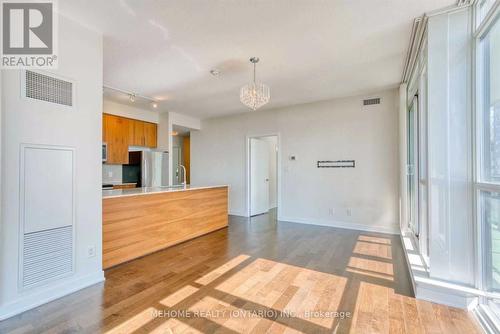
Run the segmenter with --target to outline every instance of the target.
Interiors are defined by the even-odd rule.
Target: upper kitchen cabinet
[[[144,122],[136,120],[132,120],[131,125],[131,136],[129,139],[129,144],[132,146],[145,146],[144,143]]]
[[[145,146],[153,148],[157,148],[157,124],[152,123],[144,122],[144,130]]]
[[[134,146],[138,146],[154,148],[157,146],[157,125],[153,123],[146,122],[135,120],[133,120],[133,136],[129,140],[130,145]]]
[[[128,164],[128,152],[129,146],[136,146],[153,148],[157,147],[157,124],[136,120],[108,114],[103,114],[103,142],[107,142],[108,155],[106,163],[111,164]]]
[[[113,115],[103,114],[103,140],[107,145],[107,164],[128,164],[128,148],[129,124],[131,120]]]

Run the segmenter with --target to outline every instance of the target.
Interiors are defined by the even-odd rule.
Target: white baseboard
[[[248,214],[244,212],[240,211],[229,211],[228,215],[229,214],[230,215],[244,217],[248,217]]]
[[[361,231],[381,233],[390,234],[396,234],[400,234],[399,225],[395,224],[391,224],[388,226],[382,226],[378,225],[374,226],[355,223],[336,221],[316,220],[310,219],[289,217],[283,216],[278,216],[278,220],[280,221],[296,223],[313,225],[333,227],[337,228],[357,230]]]
[[[0,321],[11,317],[44,304],[60,298],[77,291],[105,280],[104,272],[102,271],[71,279],[67,279],[59,284],[52,285],[48,288],[39,287],[31,292],[23,295],[14,301],[0,306]]]
[[[411,281],[416,298],[436,303],[459,308],[470,310],[474,309],[478,303],[478,298],[483,292],[475,288],[470,287],[435,279],[429,277],[428,268],[419,266],[419,263],[426,263],[418,250],[416,241],[411,234],[401,231],[401,241],[404,251],[406,263],[407,263]],[[417,264],[412,264],[410,259],[417,259]],[[411,258],[409,254],[414,255]],[[416,265],[415,269],[412,265]]]
[[[424,300],[436,303],[463,309],[472,310],[478,305],[478,295],[473,291],[468,291],[474,289],[457,285],[454,287],[445,287],[437,281],[435,282],[430,281],[428,282],[420,282],[417,277],[415,284],[415,297],[418,299]]]
[[[319,220],[315,220],[303,218],[297,218],[277,215],[279,221],[312,225],[333,227],[337,228],[350,229],[369,232],[383,233],[388,234],[393,234],[397,235],[400,234],[399,225],[397,224],[392,224],[389,226],[382,226],[378,225],[376,226],[353,223],[347,222]],[[248,213],[237,211],[230,211],[229,215],[244,217],[248,217]]]

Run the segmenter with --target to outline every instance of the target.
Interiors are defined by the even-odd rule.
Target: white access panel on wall
[[[66,147],[33,145],[23,145],[21,147],[21,181],[20,185],[21,195],[21,237],[19,241],[20,247],[20,288],[23,289],[42,284],[46,284],[56,279],[73,273],[74,255],[74,225],[75,215],[74,198],[75,194],[74,183],[75,178],[74,163],[74,149]]]
[[[24,156],[23,173],[24,177],[22,191],[24,194],[22,203],[24,216],[24,233],[28,233],[72,225],[73,221],[73,149],[54,147],[24,146],[23,154]]]

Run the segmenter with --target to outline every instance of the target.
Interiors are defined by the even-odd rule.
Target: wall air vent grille
[[[25,97],[53,103],[68,106],[73,106],[73,83],[36,72],[28,70],[25,70]]]
[[[22,284],[25,288],[40,284],[71,273],[73,272],[73,239],[72,226],[67,226],[38,232],[28,233],[24,235],[23,250],[22,277]]]
[[[379,98],[374,98],[370,99],[367,99],[363,100],[363,105],[366,106],[373,105],[377,105],[381,103],[381,99]]]

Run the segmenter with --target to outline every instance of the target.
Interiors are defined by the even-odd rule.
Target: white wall
[[[280,133],[279,152],[281,178],[278,193],[278,215],[283,220],[399,233],[398,206],[398,189],[399,181],[397,89],[379,93],[383,103],[378,106],[362,107],[362,96],[307,104],[273,110],[250,112],[240,115],[206,120],[202,121],[202,130],[191,132],[191,179],[193,184],[228,184],[230,188],[229,204],[230,214],[246,215],[248,211],[246,197],[246,137]],[[319,160],[341,160],[356,159],[356,168],[318,169],[315,164]],[[293,162],[288,159],[291,154],[297,156],[297,161]]]
[[[158,132],[157,136],[158,140],[158,149],[166,150],[168,151],[169,150],[171,131],[172,131],[171,126],[169,122],[169,114],[167,111],[166,113],[162,113],[159,115]]]
[[[148,110],[127,105],[115,102],[108,99],[103,99],[103,113],[111,114],[128,118],[140,120],[153,123],[159,123],[159,113],[154,111]]]
[[[187,115],[180,114],[173,112],[169,112],[169,116],[170,122],[172,125],[176,125],[192,129],[193,130],[197,130],[201,129],[201,120],[197,118]]]
[[[59,18],[59,68],[53,71],[55,74],[75,81],[77,90],[76,101],[77,105],[74,110],[41,101],[20,98],[20,72],[16,70],[2,71],[2,168],[2,218],[0,285],[0,319],[7,317],[89,285],[103,280],[101,249],[102,240],[101,201],[101,160],[102,98],[102,36],[64,17]],[[21,290],[18,283],[20,228],[20,147],[21,143],[65,146],[74,147],[76,179],[74,184],[75,190],[75,271],[73,275],[49,284],[26,290]],[[95,246],[97,256],[87,257],[88,246]]]

